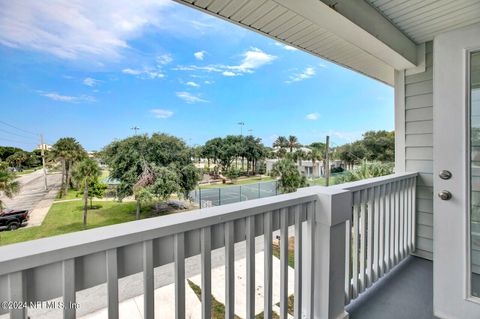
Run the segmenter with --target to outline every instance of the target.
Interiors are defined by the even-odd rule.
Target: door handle
[[[449,200],[453,197],[452,196],[451,192],[450,192],[446,190],[443,190],[438,193],[439,198],[443,200]]]

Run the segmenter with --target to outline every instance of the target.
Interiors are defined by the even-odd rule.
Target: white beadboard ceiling
[[[480,22],[480,0],[365,0],[368,2],[386,17],[411,39],[417,43],[421,43],[432,40],[435,35],[451,30],[463,27]]]
[[[388,51],[393,49],[383,43],[379,47],[369,51],[370,45],[362,45],[361,41],[351,37],[347,39],[348,32],[329,27],[322,19],[316,19],[315,10],[332,10],[325,5],[333,7],[332,15],[342,14],[341,8],[351,5],[359,5],[354,2],[363,0],[217,0],[174,0],[252,30],[279,41],[361,73],[390,85],[394,84],[394,63],[404,63],[402,59],[406,52],[399,52],[399,56],[388,60]],[[410,46],[432,40],[435,34],[475,23],[480,21],[480,0],[364,0],[375,9],[374,13],[401,31],[400,36],[410,40]],[[376,31],[375,26],[379,26],[378,19],[372,20],[369,35],[380,37],[371,30]],[[294,6],[312,8],[311,12],[292,10]],[[383,24],[383,33],[385,43],[385,24]],[[339,10],[334,12],[337,3]],[[362,23],[370,23],[368,19]],[[386,33],[387,40],[390,33]]]

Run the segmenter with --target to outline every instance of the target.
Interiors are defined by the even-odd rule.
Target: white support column
[[[346,221],[350,219],[352,214],[352,192],[327,188],[319,194],[315,209],[315,215],[314,238],[315,247],[313,259],[314,275],[313,281],[314,287],[314,311],[313,318],[318,319],[335,319],[348,318],[348,313],[345,312],[345,274]]]
[[[406,122],[405,97],[405,70],[395,70],[394,80],[395,84],[394,92],[395,94],[395,151],[395,173],[402,173],[406,171],[406,157],[405,142],[406,138],[405,134],[406,130]]]

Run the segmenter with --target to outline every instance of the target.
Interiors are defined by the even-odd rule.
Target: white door
[[[437,36],[434,41],[434,81],[433,85],[434,91],[434,170],[433,175],[434,191],[434,314],[441,318],[457,318],[461,319],[480,318],[480,25]],[[451,178],[446,171],[442,177],[440,173],[445,170],[451,172]]]

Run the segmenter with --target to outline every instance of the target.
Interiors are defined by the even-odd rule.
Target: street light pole
[[[240,129],[241,133],[240,135],[243,135],[243,126],[246,124],[243,122],[239,122],[236,124],[240,125]]]
[[[40,134],[40,145],[42,161],[43,170],[44,180],[44,187],[46,191],[48,189],[47,178],[47,174],[45,164],[45,146],[44,141],[43,134]]]

